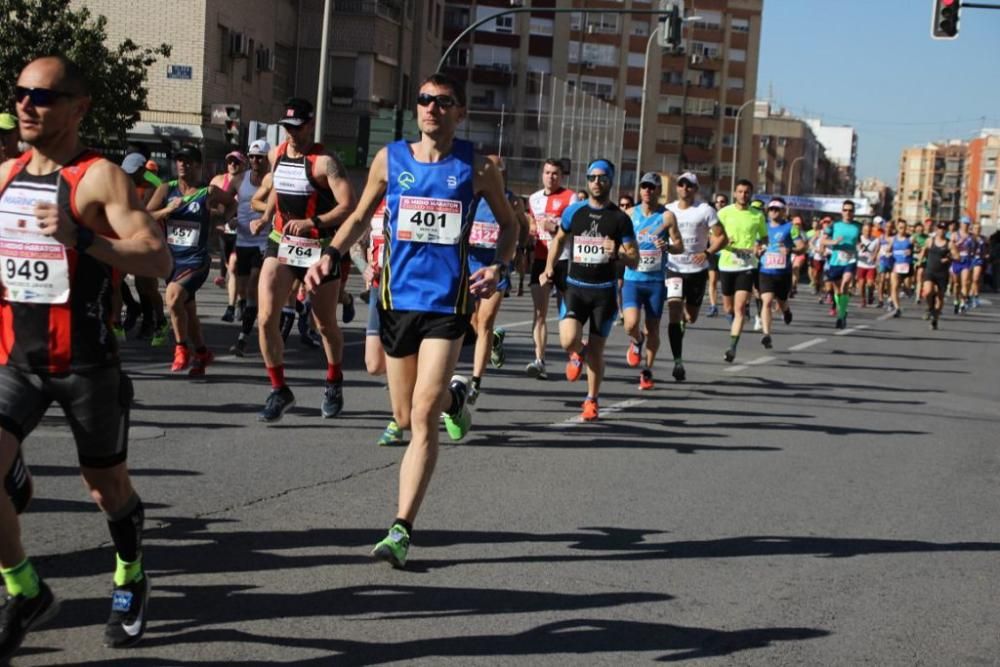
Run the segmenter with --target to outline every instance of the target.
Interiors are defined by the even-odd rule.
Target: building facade
[[[1000,160],[1000,129],[985,130],[977,137],[969,142],[967,164],[964,182],[966,213],[975,220],[979,221],[984,229],[995,230],[1000,222],[1000,198],[997,191],[998,160]]]
[[[824,149],[806,122],[789,114],[783,109],[774,109],[767,101],[758,101],[754,106],[753,127],[753,144],[756,160],[756,171],[751,178],[760,192],[795,195],[827,193],[822,187],[816,187],[822,164],[826,159]]]
[[[931,143],[924,146],[904,149],[901,157],[897,192],[895,197],[894,216],[912,222],[929,218],[935,221],[951,222],[964,215],[967,208],[963,191],[965,167],[968,145],[959,139],[947,142]]]
[[[858,137],[854,127],[843,125],[827,125],[817,119],[806,120],[817,139],[824,147],[827,158],[835,165],[837,171],[836,186],[829,192],[837,194],[850,194],[855,191],[857,176],[857,159]]]

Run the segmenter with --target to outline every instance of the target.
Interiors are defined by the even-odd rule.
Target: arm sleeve
[[[634,243],[635,237],[634,227],[631,218],[626,215],[622,215],[619,228],[620,240],[621,243]]]
[[[581,202],[577,202],[562,211],[560,224],[561,228],[567,233],[571,233],[572,219],[573,215],[580,207]]]

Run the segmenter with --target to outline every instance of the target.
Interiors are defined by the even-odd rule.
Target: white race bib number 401
[[[574,236],[573,251],[573,263],[593,265],[609,263],[609,257],[605,250],[603,237]]]
[[[320,259],[323,249],[319,240],[315,239],[283,235],[279,245],[278,254],[278,259],[281,264],[301,268],[309,268]]]
[[[404,241],[449,245],[457,245],[462,237],[462,202],[453,200],[419,197],[401,196],[397,220],[396,239]]]

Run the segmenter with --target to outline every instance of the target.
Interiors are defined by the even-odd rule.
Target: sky
[[[901,149],[943,139],[971,139],[984,127],[1000,129],[1000,10],[962,8],[957,40],[939,41],[930,38],[932,0],[765,0],[756,98],[765,100],[772,89],[772,102],[801,117],[820,117],[824,123],[853,125],[858,133],[858,178],[877,177],[895,189]]]

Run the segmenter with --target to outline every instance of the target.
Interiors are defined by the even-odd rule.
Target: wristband
[[[329,257],[333,260],[333,264],[337,265],[341,262],[342,258],[342,254],[331,244],[323,251],[323,255]]]
[[[95,236],[94,232],[88,228],[81,225],[77,227],[77,235],[76,242],[74,246],[74,250],[79,253],[85,253],[92,244],[94,240]]]
[[[310,219],[314,225],[318,228],[322,225],[322,223],[321,218],[317,215],[313,215]]]

